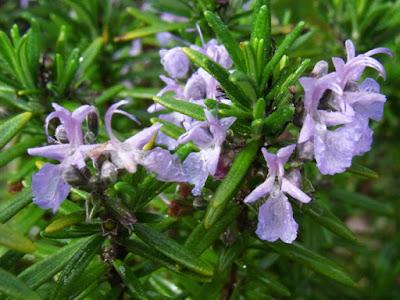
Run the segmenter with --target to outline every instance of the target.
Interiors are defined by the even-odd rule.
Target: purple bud
[[[172,77],[177,79],[185,77],[189,70],[190,64],[189,60],[185,54],[181,50],[178,46],[169,50],[160,50],[161,62],[166,72]]]

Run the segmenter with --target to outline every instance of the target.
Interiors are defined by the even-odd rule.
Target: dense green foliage
[[[400,261],[400,240],[398,219],[400,187],[398,181],[400,166],[399,122],[398,118],[400,89],[400,1],[370,0],[274,1],[258,0],[251,11],[244,10],[242,1],[187,0],[149,0],[158,11],[140,11],[143,1],[111,0],[32,0],[27,8],[20,8],[18,1],[3,1],[0,10],[0,186],[0,298],[33,299],[242,299],[394,299],[399,295]],[[177,184],[159,182],[141,168],[134,174],[125,174],[105,192],[107,201],[100,202],[85,191],[74,189],[55,215],[31,203],[31,177],[44,164],[44,159],[27,156],[26,149],[45,144],[44,120],[52,110],[51,103],[56,102],[72,110],[83,104],[96,105],[102,117],[110,104],[120,99],[132,99],[126,110],[138,117],[144,126],[159,122],[166,125],[160,130],[173,138],[180,137],[182,129],[147,112],[146,108],[155,101],[170,109],[203,121],[204,110],[196,104],[176,100],[169,95],[156,96],[162,85],[158,75],[163,74],[159,59],[160,46],[155,33],[169,31],[192,45],[201,42],[194,25],[200,26],[205,40],[217,38],[230,54],[236,69],[232,74],[204,55],[188,47],[182,49],[192,62],[216,77],[233,106],[218,106],[219,117],[235,116],[238,120],[231,129],[243,145],[238,149],[226,177],[221,181],[209,181],[203,197],[193,197],[183,188],[177,193]],[[299,237],[294,244],[260,241],[255,234],[256,210],[242,203],[243,197],[261,181],[256,171],[266,168],[258,154],[262,142],[279,146],[281,136],[295,131],[293,119],[302,97],[298,78],[309,73],[318,60],[343,55],[343,41],[352,38],[359,52],[378,47],[389,47],[394,53],[394,58],[383,58],[388,78],[381,86],[388,99],[382,123],[374,125],[374,145],[369,153],[354,160],[348,172],[333,176],[321,176],[311,162],[305,166],[304,191],[313,195],[313,202],[308,206],[294,205],[296,219],[301,226]],[[139,127],[119,116],[112,124],[118,135],[125,138],[138,131]],[[159,19],[159,11],[187,17],[187,22],[168,23]],[[142,53],[134,56],[130,54],[131,40],[142,39]],[[193,144],[185,144],[175,152],[181,159],[197,148]],[[106,133],[101,125],[98,142],[106,141]],[[209,109],[217,106],[214,100],[206,100]],[[89,220],[86,215],[92,208],[96,215]],[[135,222],[126,226],[124,220],[133,217]],[[163,201],[160,191],[172,202]]]

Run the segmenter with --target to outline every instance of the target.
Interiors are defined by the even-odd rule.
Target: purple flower
[[[143,150],[144,146],[157,134],[161,126],[160,124],[156,124],[148,128],[144,129],[135,135],[122,142],[117,139],[113,133],[111,123],[113,114],[117,113],[122,114],[137,122],[137,119],[132,115],[119,109],[119,107],[128,103],[126,100],[122,100],[110,107],[107,111],[105,117],[105,124],[107,132],[110,138],[110,142],[106,146],[104,150],[109,153],[114,164],[120,169],[125,169],[130,173],[136,172],[138,164],[142,165],[148,170],[155,173],[158,179],[164,181],[183,181],[183,171],[180,162],[176,156],[171,154],[169,151],[159,148],[155,148],[151,150]]]
[[[347,62],[339,58],[332,58],[336,71],[328,74],[328,65],[324,61],[317,63],[313,71],[314,77],[306,77],[300,78],[300,82],[304,89],[304,105],[306,113],[303,126],[298,140],[301,157],[305,158],[314,156],[318,167],[322,174],[333,174],[343,172],[351,165],[352,159],[355,155],[361,155],[370,150],[372,142],[372,130],[368,127],[369,119],[378,120],[382,117],[383,107],[386,97],[379,93],[379,86],[374,80],[369,78],[360,84],[358,82],[366,67],[370,67],[378,71],[381,76],[385,77],[385,71],[382,65],[371,56],[380,53],[391,54],[390,50],[383,48],[378,48],[356,56],[353,43],[346,40]]]
[[[298,224],[294,220],[291,206],[285,193],[303,203],[307,203],[312,200],[309,196],[299,189],[300,175],[298,170],[292,171],[289,175],[285,176],[284,166],[295,149],[296,145],[290,145],[281,149],[275,154],[271,154],[265,148],[261,149],[268,166],[268,174],[266,180],[249,194],[244,200],[245,203],[251,203],[263,197],[268,197],[267,201],[259,208],[257,234],[261,239],[269,241],[275,241],[279,239],[286,243],[292,243],[297,237]]]
[[[39,156],[51,159],[57,160],[61,163],[57,165],[47,163],[32,177],[32,190],[34,203],[43,208],[50,208],[55,213],[64,199],[67,197],[71,187],[63,180],[62,175],[65,170],[70,166],[74,166],[80,169],[85,168],[85,160],[87,153],[97,146],[95,145],[83,145],[82,123],[90,112],[97,112],[93,106],[85,105],[78,108],[72,113],[57,104],[53,103],[55,111],[49,114],[46,120],[45,131],[49,139],[58,143],[58,144],[35,148],[28,149],[28,153],[33,156]],[[62,124],[58,127],[58,131],[65,132],[67,143],[62,144],[48,135],[48,124],[53,118],[58,118]]]
[[[187,22],[187,18],[179,16],[174,15],[169,13],[162,13],[160,16],[161,20],[171,23]],[[161,32],[156,34],[156,37],[161,46],[166,46],[174,39],[174,35],[168,32]]]
[[[187,129],[188,131],[178,139],[178,143],[182,144],[191,141],[194,143],[200,148],[199,152],[189,154],[183,163],[183,167],[184,173],[188,182],[194,185],[194,187],[192,191],[193,195],[200,195],[202,190],[209,175],[214,176],[216,172],[220,156],[222,145],[224,142],[226,137],[227,131],[231,125],[235,122],[236,118],[232,117],[219,119],[215,117],[207,110],[204,110],[207,120],[203,122],[192,122]]]
[[[189,70],[190,62],[188,58],[182,51],[179,47],[177,47],[167,50],[160,50],[161,63],[168,74],[173,78],[177,79],[185,77]]]

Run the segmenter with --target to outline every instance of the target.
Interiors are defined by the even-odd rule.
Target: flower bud
[[[161,62],[166,72],[168,72],[171,77],[176,78],[184,78],[189,70],[190,64],[189,60],[179,47],[176,47],[169,50],[161,50],[160,53],[161,58]]]
[[[69,143],[67,133],[64,126],[62,125],[58,125],[55,131],[55,136],[58,142],[59,141],[61,143]]]

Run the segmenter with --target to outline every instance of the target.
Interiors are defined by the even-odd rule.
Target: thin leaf
[[[29,187],[18,193],[11,199],[2,203],[0,206],[0,223],[4,223],[8,221],[9,220],[21,210],[27,206],[28,204],[32,203],[32,197],[31,188]]]
[[[244,110],[249,110],[249,106],[251,105],[251,101],[234,83],[229,80],[229,72],[219,64],[215,62],[205,55],[201,53],[190,48],[182,48],[182,50],[189,58],[193,62],[197,65],[205,70],[217,80],[224,90],[228,96],[230,100],[240,108]]]
[[[239,207],[234,206],[229,209],[214,223],[207,229],[205,227],[203,222],[197,225],[187,239],[185,243],[185,247],[196,256],[199,256],[213,244],[226,229],[236,219],[240,212]]]
[[[53,299],[63,299],[67,297],[69,288],[74,282],[83,272],[90,262],[94,257],[101,246],[104,240],[101,235],[95,235],[91,237],[84,243],[81,246],[75,253],[68,262],[63,269],[57,281],[57,285],[53,294]]]
[[[4,166],[11,161],[20,156],[26,153],[27,149],[37,146],[44,141],[42,136],[34,136],[25,139],[22,141],[5,150],[0,153],[0,167]]]
[[[225,47],[229,54],[233,62],[238,69],[244,70],[244,60],[237,42],[233,37],[227,26],[223,22],[219,16],[210,11],[204,11],[204,15],[209,25],[213,30],[218,38]]]
[[[225,213],[225,208],[227,204],[232,198],[235,193],[243,182],[243,180],[256,156],[259,149],[259,140],[255,140],[248,143],[244,149],[238,154],[236,156],[228,173],[218,187],[208,207],[204,221],[205,228],[208,229]]]
[[[178,23],[158,24],[149,26],[131,31],[124,34],[115,38],[114,39],[115,42],[122,42],[144,37],[158,33],[163,32],[177,31],[178,30],[184,29],[188,26],[187,25],[186,23],[180,23],[176,22]]]
[[[81,211],[79,211],[66,215],[62,216],[56,219],[48,225],[45,229],[45,233],[53,233],[61,230],[65,228],[84,221],[85,219],[85,212]]]
[[[314,271],[338,282],[351,287],[356,287],[356,285],[352,278],[338,265],[334,262],[316,253],[311,250],[306,248],[298,243],[289,244],[285,244],[281,242],[265,242],[264,244],[269,248],[278,253],[284,256],[309,268]]]
[[[147,244],[156,249],[162,253],[166,256],[191,270],[205,276],[213,276],[213,269],[209,264],[198,258],[192,253],[186,249],[178,243],[155,230],[148,226],[141,224],[136,224],[134,228],[135,234]]]
[[[29,267],[17,276],[26,283],[31,288],[35,289],[50,279],[61,270],[64,266],[81,246],[87,242],[88,238],[82,239],[75,242],[72,242],[62,248],[53,254],[38,262]]]
[[[30,253],[35,251],[36,249],[35,245],[30,240],[11,228],[6,225],[2,224],[0,224],[0,245],[10,249],[25,253]]]
[[[344,190],[336,189],[331,191],[330,195],[339,200],[345,202],[343,203],[348,203],[353,206],[373,212],[377,214],[385,215],[390,216],[394,216],[396,212],[392,205],[389,203],[381,203],[361,194]]]
[[[159,103],[160,104],[166,108],[186,115],[198,120],[205,120],[204,108],[199,105],[183,100],[178,100],[171,96],[167,95],[162,95],[164,96],[157,96],[153,98],[155,102]]]
[[[135,254],[148,259],[157,264],[165,267],[172,271],[194,279],[198,281],[205,282],[210,281],[210,277],[202,275],[184,267],[157,250],[153,247],[148,246],[142,242],[135,240],[129,240],[123,242],[124,246],[131,252]]]
[[[24,127],[31,118],[33,114],[29,112],[25,112],[17,115],[5,121],[0,124],[0,149],[4,147],[20,130],[24,128]]]
[[[40,300],[41,298],[37,293],[33,291],[22,281],[18,278],[4,270],[0,268],[0,292],[4,293],[4,294],[14,298],[14,299],[25,300],[29,299],[30,300]]]
[[[145,296],[145,291],[139,280],[135,275],[123,262],[119,260],[114,260],[113,265],[115,269],[127,287],[132,297],[139,299],[148,299],[146,295]]]
[[[283,56],[287,51],[290,47],[300,35],[302,31],[304,26],[304,22],[299,22],[296,26],[291,33],[288,34],[279,46],[269,62],[267,64],[264,69],[260,83],[260,90],[264,90],[267,83],[272,72]]]

